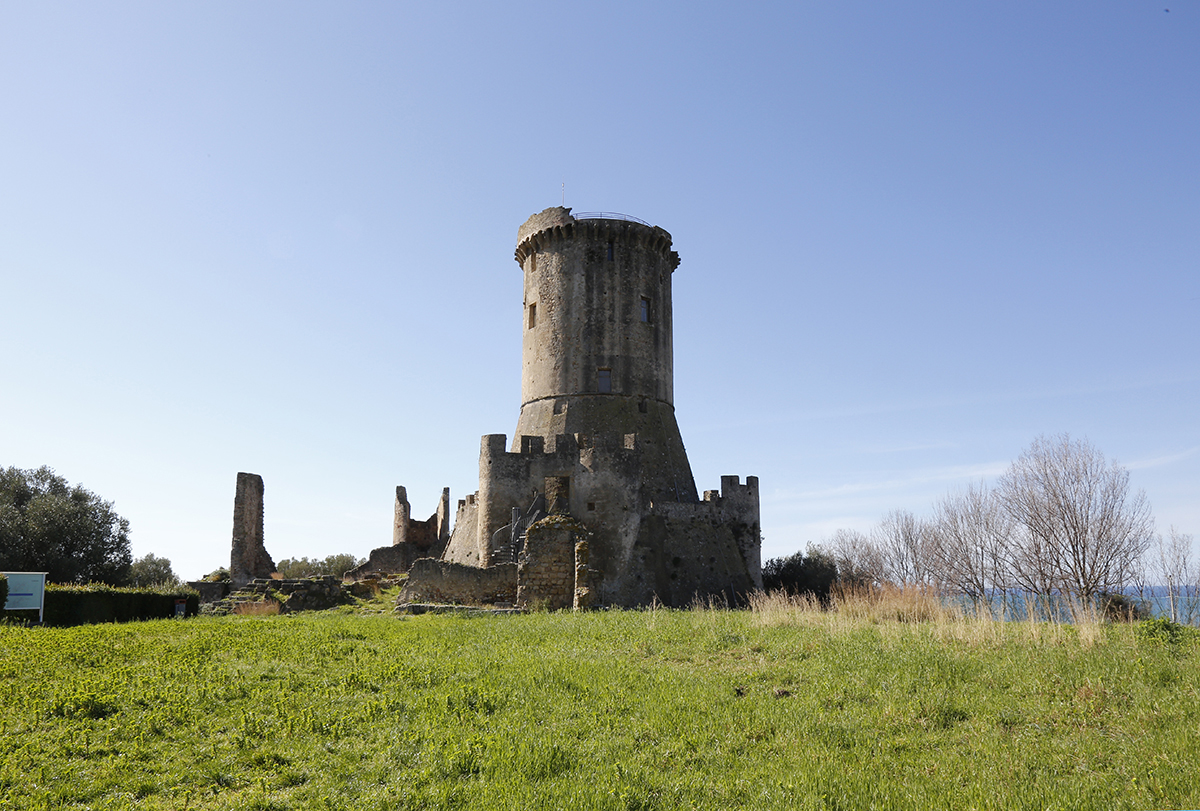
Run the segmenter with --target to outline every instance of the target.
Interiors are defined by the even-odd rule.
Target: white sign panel
[[[4,606],[4,610],[18,610],[27,609],[42,610],[46,573],[12,572],[4,572],[8,581],[8,597]]]

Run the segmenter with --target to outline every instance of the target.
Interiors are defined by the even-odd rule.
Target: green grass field
[[[1077,627],[946,619],[914,623],[799,611],[766,613],[695,610],[475,617],[427,616],[402,618],[341,613],[192,619],[58,629],[0,627],[0,808],[276,809],[575,808],[631,809],[722,808],[1200,808],[1200,658],[1196,641],[1154,641],[1129,626]]]

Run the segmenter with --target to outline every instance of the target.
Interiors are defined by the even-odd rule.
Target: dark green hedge
[[[199,593],[185,587],[153,587],[137,588],[115,587],[102,584],[72,585],[59,585],[47,584],[44,605],[44,621],[46,625],[64,626],[108,622],[118,622],[175,617],[175,604],[178,599],[186,599],[186,616],[193,616],[199,612]]]

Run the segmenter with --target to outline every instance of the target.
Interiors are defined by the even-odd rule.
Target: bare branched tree
[[[854,583],[862,585],[875,585],[883,582],[885,575],[885,568],[882,554],[868,536],[856,530],[838,529],[824,546],[833,557],[837,567],[839,580],[844,583]]]
[[[901,585],[912,584],[929,585],[934,583],[934,571],[931,558],[931,536],[924,522],[906,510],[894,510],[884,517],[874,532],[874,540],[883,557],[886,579]]]
[[[1010,553],[1017,584],[1043,596],[1056,590],[1087,603],[1102,594],[1119,592],[1128,583],[1138,561],[1154,538],[1154,522],[1144,492],[1130,493],[1128,471],[1115,463],[1109,465],[1102,454],[1085,440],[1072,440],[1067,434],[1052,438],[1040,437],[1017,459],[998,483],[997,493],[1016,527]]]
[[[931,525],[931,558],[937,581],[971,599],[977,610],[990,601],[993,589],[1003,596],[1010,585],[1007,556],[1012,532],[1012,521],[992,492],[981,483],[962,492],[948,495],[937,504]]]
[[[1158,536],[1155,543],[1152,564],[1160,584],[1165,588],[1169,615],[1172,621],[1190,624],[1195,621],[1200,602],[1200,568],[1193,565],[1191,557],[1192,547],[1192,536],[1181,533],[1171,526],[1166,537]]]

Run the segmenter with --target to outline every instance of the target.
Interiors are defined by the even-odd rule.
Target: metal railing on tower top
[[[590,219],[604,219],[628,221],[652,227],[649,223],[641,219],[631,216],[619,213],[611,212],[582,212],[580,213],[573,213],[572,217],[577,220]]]

